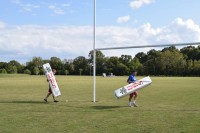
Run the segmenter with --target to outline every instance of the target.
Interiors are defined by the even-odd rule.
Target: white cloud
[[[55,9],[57,8],[53,5],[49,5],[48,8],[51,9]]]
[[[129,3],[131,4],[129,4],[132,9],[137,9],[141,7],[146,4],[146,5],[149,4],[153,3],[155,0],[134,0]]]
[[[70,7],[71,5],[66,3],[61,5],[64,7]]]
[[[83,56],[87,57],[89,52],[93,47],[93,42],[92,38],[93,32],[93,26],[59,26],[55,27],[51,26],[25,25],[16,27],[7,25],[3,22],[3,27],[0,31],[0,58],[8,61],[14,59],[18,60],[21,59],[28,61],[34,56],[40,56],[44,59],[48,59],[53,56],[58,57],[62,59],[67,58],[67,59],[74,58],[79,56]],[[96,48],[111,47],[127,46],[140,45],[161,44],[172,43],[178,43],[200,41],[200,27],[192,19],[184,20],[181,18],[177,18],[166,26],[158,27],[154,27],[149,23],[144,24],[138,28],[125,27],[115,26],[107,26],[97,27]],[[105,51],[106,56],[119,56],[122,54],[126,54],[133,55],[141,51],[145,52],[150,49],[130,49],[128,50],[115,50]]]
[[[20,5],[24,11],[26,11],[30,12],[34,9],[40,8],[40,6],[39,5],[29,4],[20,4]]]
[[[42,8],[47,8],[53,11],[53,13],[57,15],[61,15],[65,14],[68,9],[71,5],[66,3],[60,4],[55,3],[51,4],[43,2],[38,3],[36,4],[30,3],[26,3],[19,0],[12,0],[12,4],[13,3],[20,7],[20,12],[30,12],[34,15],[36,15],[36,13],[34,13],[34,10]],[[72,12],[70,9],[69,12]]]
[[[65,14],[65,10],[64,10],[60,8],[55,5],[49,5],[48,8],[54,12],[56,14],[60,15]]]
[[[27,61],[33,57],[34,56],[40,56],[44,58],[49,58],[53,56],[56,56],[62,58],[69,58],[72,56],[81,55],[80,50],[83,55],[88,55],[88,51],[92,49],[92,27],[84,26],[79,27],[69,26],[52,27],[48,27],[33,25],[23,25],[25,26],[10,27],[6,29],[0,31],[0,53],[1,58],[6,57],[4,58],[8,58],[11,60],[10,58],[22,58],[26,57]],[[15,55],[15,57],[12,56]]]
[[[5,23],[1,21],[0,22],[0,29],[6,28],[6,23]]]
[[[97,41],[98,48],[101,47],[101,48],[106,47],[119,47],[124,46],[145,45],[159,44],[178,43],[183,43],[200,41],[200,27],[191,20],[190,19],[186,20],[180,19],[182,18],[178,18],[169,24],[165,26],[159,27],[155,27],[155,28],[149,23],[144,24],[138,28],[124,27],[100,27],[98,28]],[[151,49],[152,48],[144,48],[142,49],[118,50],[118,51],[115,50],[105,51],[106,56],[107,55],[114,55],[129,54],[133,55],[137,53],[142,51],[145,52]]]
[[[128,15],[126,16],[118,17],[117,22],[120,23],[128,22],[130,20],[130,16]]]
[[[176,42],[174,43],[183,42],[189,42],[200,41],[200,29],[199,25],[195,24],[193,20],[190,19],[186,20],[181,19],[183,18],[178,18],[173,21],[173,22],[168,25],[164,27],[162,27],[162,32],[161,30],[159,34],[158,35],[157,41],[172,42]]]
[[[11,2],[16,4],[20,4],[22,2],[19,0],[12,0]]]
[[[134,24],[138,23],[140,21],[136,19],[135,19],[131,22]]]
[[[57,9],[53,11],[55,12],[53,13],[58,14],[65,14],[65,11],[61,9]]]
[[[40,8],[40,5],[33,4],[27,3],[25,4],[19,0],[12,0],[11,2],[15,4],[21,8],[20,11],[32,12],[35,8],[36,9]]]

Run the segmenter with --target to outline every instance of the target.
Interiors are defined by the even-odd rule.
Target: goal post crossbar
[[[94,55],[93,62],[94,63],[93,67],[94,65],[93,70],[94,70],[93,75],[94,80],[93,83],[94,87],[93,85],[93,101],[95,104],[96,100],[96,64],[95,66],[96,62],[96,51],[99,50],[107,50],[122,49],[127,49],[136,48],[140,48],[155,47],[160,47],[175,46],[179,46],[194,45],[200,45],[200,42],[194,42],[190,43],[182,43],[172,44],[168,44],[152,45],[142,45],[132,46],[120,47],[116,47],[100,48],[95,48],[95,44],[93,48]],[[94,45],[95,43],[95,35],[94,37]]]
[[[180,46],[193,45],[200,45],[200,42],[186,43],[169,44],[157,45],[144,45],[134,46],[118,47],[102,48],[96,48],[95,44],[96,46],[96,0],[92,0],[94,1],[94,13],[93,20],[94,18],[93,27],[93,101],[95,104],[96,100],[96,51],[99,50],[105,50],[120,49],[124,49],[137,48],[158,47],[176,46]]]
[[[200,42],[193,42],[189,43],[184,43],[170,44],[166,44],[152,45],[142,45],[132,46],[118,47],[114,47],[102,48],[98,48],[94,49],[95,51],[102,50],[109,50],[120,49],[124,49],[137,48],[141,48],[156,47],[160,47],[175,46],[179,46],[194,45],[200,45]]]

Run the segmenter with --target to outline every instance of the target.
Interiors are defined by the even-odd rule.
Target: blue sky
[[[79,56],[83,56],[87,57],[89,52],[92,48],[93,43],[92,38],[93,14],[93,0],[0,0],[0,61],[4,61],[17,60],[23,63],[31,60],[33,56],[39,56],[44,59],[48,59],[53,56],[63,59],[72,59]],[[96,0],[97,28],[97,36],[96,47],[108,47],[157,44],[170,43],[195,42],[200,41],[200,23],[199,10],[200,1],[196,0],[131,0]],[[107,56],[119,56],[122,54],[134,55],[138,52],[151,50],[148,47],[143,49],[115,50],[102,52]]]

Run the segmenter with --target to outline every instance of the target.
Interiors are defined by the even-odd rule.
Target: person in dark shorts
[[[47,99],[51,94],[52,94],[52,95],[54,102],[60,102],[58,101],[57,101],[53,95],[49,84],[49,89],[47,94],[45,98],[44,99],[45,102],[48,102]],[[56,74],[56,70],[54,69],[52,69],[53,74],[55,75]],[[47,78],[47,82],[50,82],[48,80]]]
[[[129,97],[129,99],[128,106],[133,107],[131,106],[137,107],[136,103],[136,99],[138,95],[138,92],[136,91],[132,93],[131,93]],[[136,80],[137,71],[133,70],[132,73],[127,80],[128,83],[131,84],[129,83],[134,83]],[[132,99],[133,97],[133,101],[132,103]]]

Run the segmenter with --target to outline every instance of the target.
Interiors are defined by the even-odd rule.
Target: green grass
[[[0,132],[5,133],[200,133],[200,77],[152,77],[153,82],[151,86],[139,91],[139,96],[137,101],[138,107],[136,108],[127,107],[128,97],[117,100],[114,96],[114,90],[126,84],[127,77],[105,78],[101,77],[97,77],[97,102],[93,104],[93,88],[92,77],[78,76],[57,76],[58,83],[62,94],[58,99],[60,103],[54,103],[51,96],[49,99],[49,103],[44,103],[43,99],[46,95],[48,90],[48,84],[45,76],[13,75],[0,75]]]

